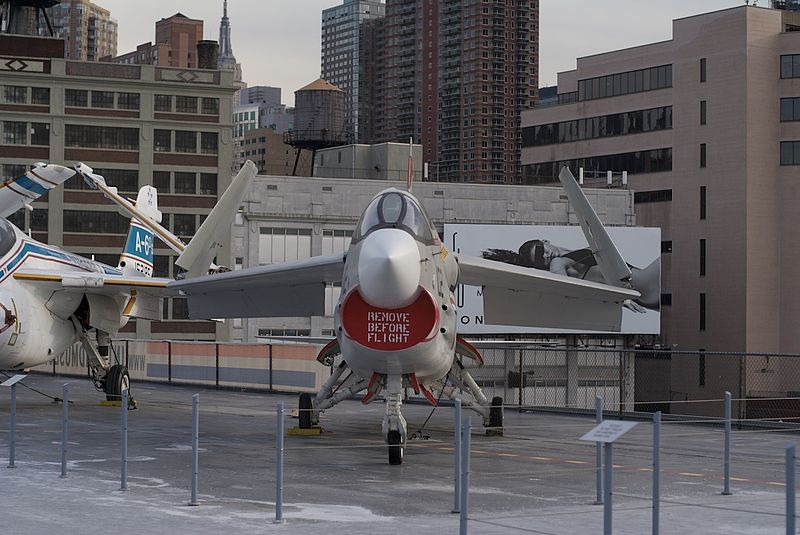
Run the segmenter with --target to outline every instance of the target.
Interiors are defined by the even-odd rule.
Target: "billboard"
[[[597,282],[604,282],[580,226],[530,225],[444,224],[444,239],[446,246],[457,253],[511,263],[534,269],[546,269],[552,272]],[[608,227],[606,230],[631,269],[635,288],[642,293],[642,298],[623,308],[621,334],[660,334],[660,274],[661,234],[660,228],[642,227]],[[537,328],[487,324],[484,320],[481,288],[459,285],[455,295],[459,312],[459,332],[466,334],[576,334],[587,332],[567,329]]]

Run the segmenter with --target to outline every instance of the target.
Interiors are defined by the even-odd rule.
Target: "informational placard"
[[[638,423],[636,422],[613,420],[605,420],[580,438],[579,440],[593,442],[612,443],[626,433]]]
[[[2,383],[0,383],[0,387],[9,387],[19,382],[27,377],[27,375],[23,374],[17,374],[8,379]]]

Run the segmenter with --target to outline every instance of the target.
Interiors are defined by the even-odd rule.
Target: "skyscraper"
[[[361,63],[361,24],[368,20],[383,17],[386,10],[382,0],[344,0],[342,5],[323,10],[322,15],[322,28],[321,77],[343,90],[346,94],[345,107],[346,126],[352,134],[355,141],[362,138],[359,132],[360,124],[364,121],[358,116],[365,111],[359,105],[363,88],[363,71],[364,67]]]
[[[64,0],[59,4],[47,9],[55,36],[65,39],[65,57],[72,60],[97,61],[103,56],[116,55],[117,49],[117,33],[118,25],[116,20],[112,18],[109,10],[86,0]]]
[[[227,0],[223,1],[223,15],[220,22],[219,39],[219,44],[218,67],[220,70],[233,71],[235,80],[241,82],[242,78],[242,72],[241,65],[237,62],[232,50],[231,37],[231,28],[229,19],[227,13]]]

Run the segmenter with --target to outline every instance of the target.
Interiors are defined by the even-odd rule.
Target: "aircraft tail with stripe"
[[[0,186],[0,217],[7,218],[19,209],[25,207],[32,210],[31,204],[52,189],[65,181],[75,174],[73,170],[56,164],[36,163],[31,169],[21,176],[4,181]]]
[[[136,217],[131,217],[129,231],[124,249],[119,260],[119,267],[125,276],[142,276],[151,277],[153,273],[153,263],[155,240],[154,233]],[[143,186],[139,191],[135,205],[138,213],[157,222],[162,221],[162,215],[157,206],[157,190],[151,186]]]

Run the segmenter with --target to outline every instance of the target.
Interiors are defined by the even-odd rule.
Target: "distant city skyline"
[[[666,0],[659,2],[636,0],[605,0],[601,2],[588,2],[584,0],[540,0],[540,86],[555,85],[557,72],[575,68],[575,58],[651,42],[671,39],[672,19],[745,4],[742,0]],[[342,0],[229,0],[228,4],[233,52],[242,66],[244,80],[249,85],[267,85],[281,88],[284,103],[294,105],[294,92],[320,76],[321,10],[341,4]],[[223,0],[209,0],[189,4],[176,0],[94,0],[97,4],[109,9],[119,23],[118,54],[134,50],[137,45],[154,39],[154,22],[180,12],[190,17],[204,19],[204,38],[217,40]]]

